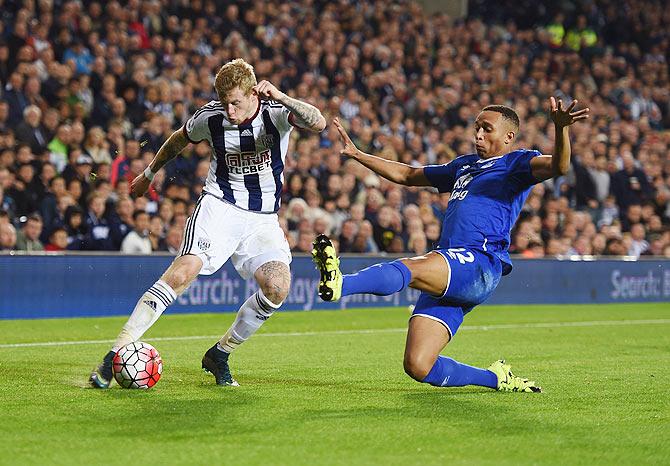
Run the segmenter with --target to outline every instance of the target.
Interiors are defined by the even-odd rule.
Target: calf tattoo
[[[277,261],[272,261],[261,265],[255,274],[256,279],[264,294],[269,300],[276,304],[280,304],[287,296],[290,284],[290,271],[288,266],[284,263]]]

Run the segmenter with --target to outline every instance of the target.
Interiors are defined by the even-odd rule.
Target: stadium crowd
[[[456,21],[443,14],[427,15],[415,2],[301,0],[297,1],[234,2],[158,0],[100,1],[25,0],[1,2],[0,64],[0,250],[118,250],[134,253],[178,250],[185,223],[207,175],[210,151],[206,143],[192,145],[157,175],[149,195],[134,200],[129,195],[129,182],[146,167],[168,135],[181,126],[196,109],[215,98],[212,78],[222,63],[241,56],[254,65],[258,79],[268,79],[282,90],[317,105],[328,119],[341,115],[358,147],[365,151],[414,165],[439,164],[473,151],[471,123],[483,106],[496,102],[514,107],[523,121],[516,145],[552,153],[553,137],[546,101],[551,94],[590,106],[592,119],[572,126],[573,167],[567,176],[534,187],[513,233],[510,251],[528,257],[576,255],[670,255],[670,12],[661,1],[495,2],[470,1],[470,16]],[[331,126],[318,136],[295,130],[287,160],[280,221],[295,252],[309,252],[314,234],[329,233],[338,239],[341,252],[425,253],[438,238],[449,194],[400,187],[380,178],[353,161],[341,159],[336,132]],[[501,23],[499,11],[522,10],[525,2],[535,15]]]

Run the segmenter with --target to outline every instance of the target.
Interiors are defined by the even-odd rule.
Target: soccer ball
[[[122,388],[146,389],[150,388],[156,384],[161,377],[162,369],[162,360],[156,349],[150,344],[138,341],[129,344],[123,347],[117,352],[113,358],[113,373],[116,381]]]

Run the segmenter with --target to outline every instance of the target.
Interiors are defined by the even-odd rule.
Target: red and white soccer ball
[[[138,341],[129,344],[121,348],[115,355],[113,359],[113,373],[116,381],[122,388],[145,389],[153,387],[161,377],[162,371],[162,360],[156,349],[150,344]]]

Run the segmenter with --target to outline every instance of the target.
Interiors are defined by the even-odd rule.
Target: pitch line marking
[[[587,321],[565,322],[547,322],[516,324],[502,324],[480,325],[471,326],[467,325],[460,327],[460,331],[480,331],[513,329],[536,328],[596,327],[601,326],[655,325],[665,325],[670,324],[670,319],[642,319],[638,320]],[[291,332],[263,333],[256,335],[256,337],[276,337],[305,336],[373,334],[395,333],[406,332],[408,328],[369,329],[360,329],[325,331]],[[7,344],[0,344],[0,348],[15,348],[32,347],[106,344],[113,343],[114,339],[104,340],[58,341],[46,342],[19,343]],[[159,341],[182,341],[220,338],[220,335],[196,335],[192,336],[184,336],[147,338],[146,342]]]

